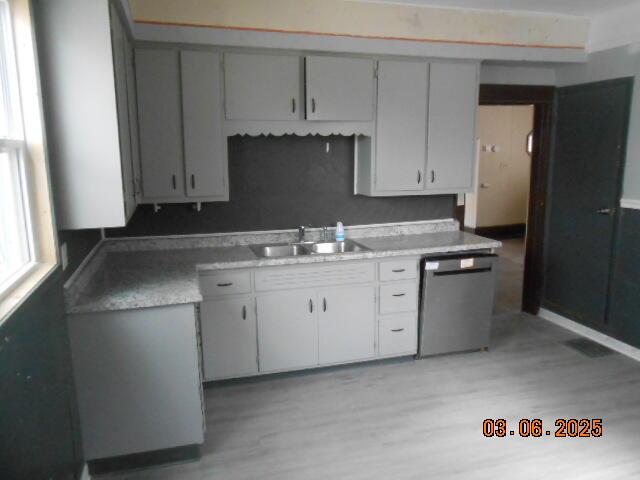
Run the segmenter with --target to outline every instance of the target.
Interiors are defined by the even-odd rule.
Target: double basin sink
[[[334,242],[304,243],[282,244],[258,245],[251,245],[250,248],[258,257],[268,258],[275,257],[285,257],[306,255],[348,253],[361,252],[369,251],[370,249],[352,240],[344,240],[346,241]]]

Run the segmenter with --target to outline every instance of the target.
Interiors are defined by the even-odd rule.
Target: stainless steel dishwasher
[[[491,254],[471,254],[464,255],[429,257],[422,261],[423,270],[419,333],[419,357],[455,352],[475,350],[488,347],[489,343],[496,277],[497,255]]]

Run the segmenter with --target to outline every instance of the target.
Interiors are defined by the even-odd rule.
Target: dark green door
[[[556,106],[555,133],[549,200],[549,218],[546,241],[544,305],[556,312],[592,327],[601,327],[606,323],[612,261],[612,250],[622,180],[632,83],[629,79],[620,79],[558,89]]]

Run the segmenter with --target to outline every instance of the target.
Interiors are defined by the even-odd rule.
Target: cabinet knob
[[[396,329],[392,329],[391,332],[395,332],[395,333],[404,331],[404,328],[398,328]]]
[[[176,176],[174,173],[172,176],[172,186],[175,191],[177,188]]]
[[[316,109],[316,102],[315,98],[313,98],[311,99],[312,113],[315,113]]]
[[[394,294],[391,296],[396,297],[400,297],[405,296],[405,293],[400,293],[398,294]]]
[[[309,309],[310,313],[313,313],[313,303],[312,299],[309,299]]]
[[[246,305],[243,305],[242,310],[242,319],[245,320],[246,320],[247,316],[247,310]]]
[[[434,183],[436,178],[435,174],[435,170],[431,170],[431,183]]]
[[[327,310],[327,303],[326,298],[323,298],[323,311],[326,312]]]
[[[195,179],[195,175],[193,174],[191,174],[191,185],[192,189],[196,190],[195,189],[196,187]]]
[[[417,183],[420,184],[421,182],[422,177],[421,176],[421,172],[418,168],[417,175]]]
[[[291,99],[292,103],[292,113],[295,113],[296,111],[296,102],[295,98],[293,98]]]

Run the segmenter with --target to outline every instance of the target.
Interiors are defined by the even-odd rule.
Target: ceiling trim
[[[458,40],[439,39],[433,38],[355,34],[285,29],[250,27],[227,25],[212,25],[187,22],[175,22],[148,20],[135,20],[135,24],[159,26],[199,28],[204,28],[222,30],[229,30],[259,32],[304,35],[323,36],[366,39],[376,40],[399,41],[462,45],[492,46],[526,48],[567,49],[583,51],[583,47],[572,45],[552,45],[488,41]]]

